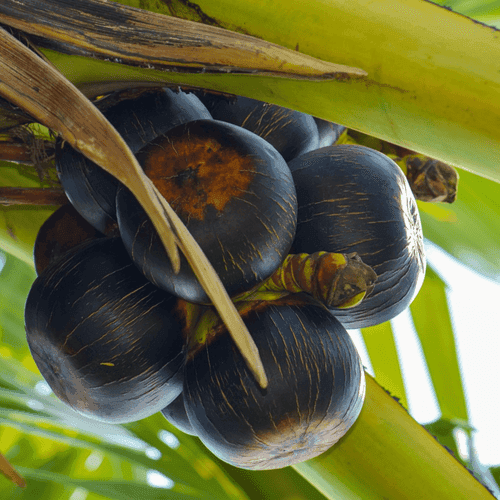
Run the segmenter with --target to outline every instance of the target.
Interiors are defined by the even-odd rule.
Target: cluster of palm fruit
[[[25,316],[27,339],[35,362],[57,397],[81,413],[97,419],[118,423],[139,420],[160,411],[179,429],[197,436],[220,458],[239,467],[255,469],[278,468],[311,458],[325,451],[346,433],[361,412],[365,390],[362,362],[346,330],[373,325],[389,320],[408,306],[421,285],[425,271],[422,231],[415,199],[401,168],[384,154],[364,146],[334,145],[344,128],[301,113],[249,99],[198,92],[186,93],[166,88],[110,95],[96,103],[129,145],[144,170],[199,243],[232,298],[257,347],[269,381],[265,388],[258,385],[185,258],[175,274],[155,228],[131,192],[114,178],[67,145],[59,143],[56,161],[60,181],[71,204],[56,211],[40,230],[35,247],[35,264],[38,275],[27,298]]]

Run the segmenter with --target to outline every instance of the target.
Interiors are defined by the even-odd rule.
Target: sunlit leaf
[[[259,500],[268,497],[272,494],[272,499],[289,500],[325,500],[325,496],[291,467],[287,467],[283,469],[278,469],[258,471],[251,471],[237,468],[216,459],[216,463],[239,485],[240,485],[251,499]]]
[[[464,466],[467,466],[467,462],[463,460],[459,452],[457,441],[455,438],[454,431],[457,427],[457,424],[445,419],[441,418],[433,422],[426,424],[425,427],[433,436],[435,436],[442,445],[447,447],[457,460],[461,461]]]
[[[451,8],[455,11],[473,18],[477,20],[498,28],[500,27],[500,2],[497,0],[437,0],[436,3]]]
[[[367,392],[365,404],[357,421],[340,442],[322,455],[312,460],[292,466],[315,485],[327,498],[348,500],[416,498],[433,498],[447,500],[492,499],[490,493],[422,427],[410,417],[404,408],[387,394],[371,377],[367,374]]]
[[[16,401],[20,407],[23,402],[31,401],[33,406],[34,399],[13,392],[7,398],[4,390],[0,395],[0,440],[5,443],[4,435],[13,430],[19,433],[18,438],[10,443],[9,450],[16,467],[27,479],[34,478],[45,481],[54,481],[84,488],[114,498],[113,494],[124,495],[128,485],[129,491],[136,489],[140,492],[152,489],[147,483],[145,471],[158,471],[175,483],[175,487],[170,491],[185,494],[189,498],[210,498],[233,499],[243,498],[242,492],[229,482],[217,466],[198,449],[196,457],[181,445],[176,449],[167,445],[158,438],[145,442],[137,437],[143,429],[153,427],[157,436],[163,427],[168,427],[161,414],[152,418],[154,423],[150,423],[146,420],[135,423],[135,432],[125,431],[124,427],[102,424],[76,415],[73,410],[58,404],[59,413],[49,406],[53,396],[42,396],[38,393],[36,402],[41,406],[46,404],[48,413],[42,411],[32,412],[9,409],[9,402]],[[116,483],[117,489],[101,489],[91,482],[85,484],[81,481],[92,479],[113,483],[110,476],[102,475],[106,469],[87,472],[78,462],[90,452],[119,464],[127,482]],[[136,472],[130,476],[125,470],[129,468],[144,471],[141,485]],[[22,453],[22,447],[31,449],[29,453]],[[46,474],[46,470],[53,471],[58,474]],[[224,481],[232,486],[224,488]],[[211,482],[207,472],[214,478]],[[112,478],[119,477],[113,472]]]
[[[500,58],[500,38],[495,30],[424,0],[398,0],[345,2],[312,0],[277,0],[273,2],[258,2],[223,0],[198,0],[193,9],[181,9],[182,2],[168,2],[176,16],[197,19],[299,50],[320,59],[363,68],[369,75],[366,81],[342,83],[338,82],[286,82],[268,78],[180,75],[172,81],[192,84],[243,95],[289,107],[327,119],[500,181],[499,159],[500,129],[500,74],[495,63]],[[141,7],[157,9],[157,2],[141,2]],[[70,72],[70,67],[61,68],[65,72]]]
[[[410,306],[414,325],[421,343],[426,362],[442,415],[442,418],[456,423],[461,422],[466,426],[468,425],[468,415],[453,331],[446,298],[445,284],[429,266],[420,292]]]
[[[365,345],[369,355],[371,364],[377,381],[393,395],[398,398],[404,407],[408,408],[404,383],[403,379],[393,332],[390,321],[370,327],[361,329]]]
[[[146,482],[120,480],[108,478],[92,479],[77,479],[73,475],[67,475],[48,471],[31,469],[24,467],[19,467],[19,469],[25,476],[28,480],[32,478],[56,484],[64,484],[70,486],[83,488],[88,491],[102,495],[111,500],[129,500],[133,499],[142,500],[213,500],[210,494],[204,491],[200,491],[181,485],[175,485],[168,489],[164,488],[154,488]],[[35,493],[31,488],[27,488],[27,495]],[[64,457],[66,463],[71,463],[70,457]]]

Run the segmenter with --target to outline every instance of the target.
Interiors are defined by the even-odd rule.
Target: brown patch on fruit
[[[204,220],[207,206],[212,206],[219,212],[223,212],[226,205],[234,198],[246,192],[256,173],[252,158],[248,155],[242,155],[237,146],[222,142],[202,131],[188,129],[183,135],[164,135],[142,150],[138,157],[146,174],[153,182],[165,198],[180,215],[188,219]]]
[[[295,430],[300,424],[300,423],[296,418],[286,415],[285,416],[275,423],[276,430],[281,434],[285,434],[291,430]]]
[[[49,264],[57,260],[67,251],[88,240],[100,237],[100,233],[89,224],[76,210],[72,205],[68,204],[62,206],[49,217],[42,226],[35,241],[34,252],[34,263],[37,274],[40,275]]]

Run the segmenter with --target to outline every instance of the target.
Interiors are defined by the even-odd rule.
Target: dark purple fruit
[[[214,120],[198,120],[175,128],[151,142],[136,155],[145,172],[186,225],[219,275],[230,296],[234,296],[252,288],[268,278],[277,268],[288,252],[295,233],[296,215],[295,189],[289,168],[279,153],[268,143],[254,134],[237,126]],[[173,273],[171,264],[153,225],[130,191],[122,187],[117,195],[117,211],[120,233],[130,255],[141,271],[153,284],[190,302],[209,303],[209,299],[184,257],[181,255],[181,269],[178,275]]]
[[[306,152],[319,148],[318,130],[313,117],[303,113],[279,106],[240,96],[231,99],[221,96],[199,92],[197,94],[205,105],[214,119],[224,121],[244,128],[258,135],[273,145],[286,161],[290,160]]]
[[[34,247],[34,262],[37,275],[40,275],[49,264],[57,260],[67,251],[77,246],[85,241],[104,236],[87,222],[76,210],[71,204],[67,203],[56,210],[44,223],[39,230]]]
[[[211,119],[210,115],[205,107],[194,94],[176,93],[166,87],[145,93],[136,99],[126,99],[108,109],[103,113],[122,136],[133,153],[153,139],[178,125],[197,119]],[[60,143],[56,155],[56,165],[61,182],[68,198],[82,216],[98,230],[105,233],[116,223],[115,199],[119,181],[68,145],[61,147]]]
[[[108,422],[119,423],[139,420],[160,411],[180,394],[182,388],[184,356],[183,320],[176,308],[177,299],[149,283],[132,263],[119,238],[100,238],[75,247],[45,269],[35,281],[27,298],[25,313],[27,340],[33,357],[42,375],[58,398],[77,411],[87,416]]]
[[[359,356],[346,330],[326,309],[315,303],[307,303],[297,298],[272,302],[257,302],[240,308],[243,319],[259,350],[270,383],[265,390],[259,387],[224,327],[219,324],[205,332],[199,332],[201,343],[192,345],[187,359],[183,392],[185,408],[194,432],[211,451],[221,459],[235,466],[248,469],[269,469],[280,468],[312,458],[324,452],[340,439],[357,419],[363,405],[365,386],[364,372]]]
[[[402,171],[394,162],[382,153],[363,146],[342,145],[323,148],[306,154],[289,163],[296,186],[298,202],[298,222],[296,236],[292,248],[294,253],[323,251],[345,253],[356,252],[365,264],[371,267],[377,275],[374,290],[359,305],[350,309],[331,309],[346,328],[361,328],[381,323],[391,319],[408,307],[420,288],[424,277],[426,265],[420,219],[416,202]]]

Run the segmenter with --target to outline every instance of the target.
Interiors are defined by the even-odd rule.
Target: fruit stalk
[[[353,307],[361,302],[373,289],[377,276],[371,267],[366,265],[356,253],[346,254],[321,251],[313,254],[302,253],[288,255],[280,267],[257,290],[252,293],[250,298],[254,300],[258,297],[270,300],[274,297],[278,298],[289,293],[297,293],[306,292],[328,307],[345,308]]]
[[[13,205],[42,205],[46,206],[55,205],[63,205],[69,202],[68,201],[67,197],[62,189],[52,188],[29,188],[7,187],[0,187],[0,205],[8,206]]]
[[[17,485],[22,488],[26,488],[26,482],[22,476],[16,471],[5,457],[0,453],[0,472],[8,479],[13,482]]]
[[[19,163],[32,164],[32,154],[29,147],[27,145],[20,143],[16,143],[4,141],[0,141],[0,161],[18,162]]]

